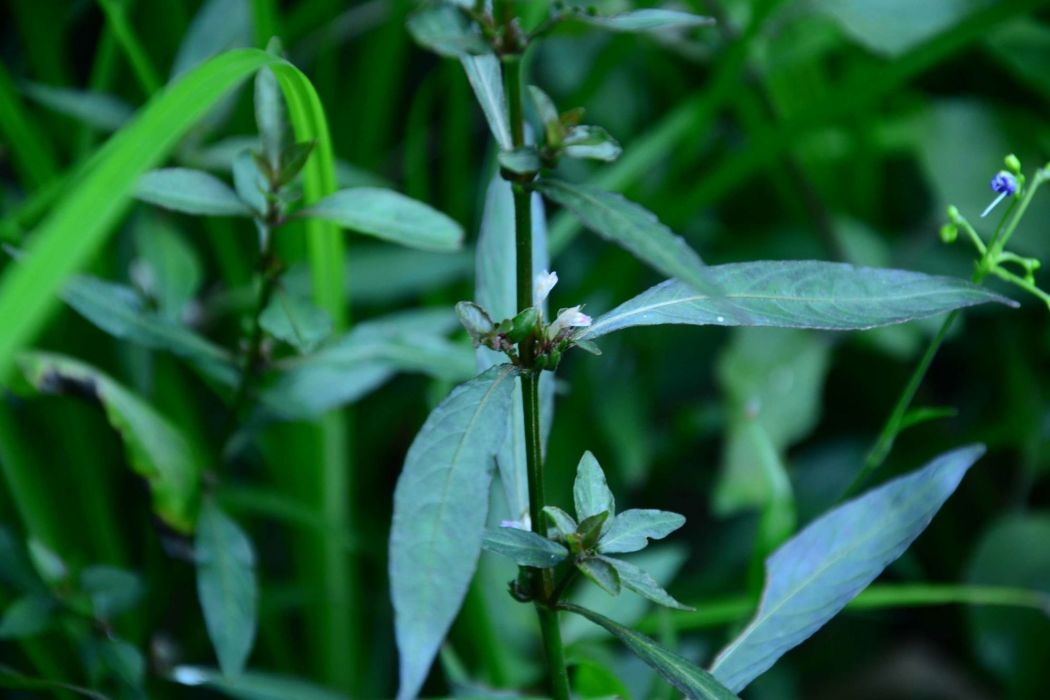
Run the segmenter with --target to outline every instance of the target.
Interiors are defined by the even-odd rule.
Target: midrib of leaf
[[[845,303],[898,301],[916,299],[944,294],[949,290],[930,290],[925,292],[906,295],[886,295],[875,297],[863,297],[843,296],[831,297],[809,296],[784,296],[765,294],[739,293],[728,293],[721,297],[714,297],[707,295],[700,295],[659,302],[627,311],[615,316],[608,317],[590,327],[585,335],[592,335],[598,329],[618,321],[665,307],[691,303],[704,300],[718,300],[722,298],[735,300],[805,303],[817,302],[838,305]]]
[[[466,440],[491,397],[496,388],[514,372],[514,367],[508,367],[503,369],[497,379],[493,382],[480,401],[467,426],[457,443],[450,468],[443,484],[441,504],[439,508],[437,522],[443,521],[446,508],[448,492],[452,476],[459,463],[459,458]],[[434,527],[430,533],[428,551],[433,551],[433,545],[437,538],[437,531]],[[427,588],[428,594],[425,598],[429,601],[430,597],[429,592],[433,589]]]
[[[863,544],[873,538],[881,531],[877,528],[871,528],[866,536],[855,541],[854,546],[845,549],[840,555],[828,559],[824,564],[815,569],[813,573],[801,581],[784,596],[780,602],[767,610],[764,615],[760,612],[740,635],[737,640],[720,653],[711,668],[713,674],[720,664],[738,648],[747,641],[749,633],[763,625],[806,588],[833,566],[851,554]],[[937,482],[933,482],[921,491],[921,497],[911,497],[907,502],[909,508],[915,503],[925,500],[926,495],[935,489]],[[768,589],[770,580],[765,582]],[[820,609],[828,607],[826,603]],[[768,658],[768,654],[762,658]]]

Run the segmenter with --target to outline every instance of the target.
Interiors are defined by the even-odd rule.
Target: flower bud
[[[1011,153],[1005,157],[1004,162],[1007,171],[1015,175],[1019,175],[1021,171],[1021,164],[1016,155]]]
[[[517,314],[511,322],[511,328],[506,334],[507,339],[513,343],[518,343],[522,341],[535,331],[539,321],[539,311],[534,307],[530,307]]]
[[[943,225],[940,229],[940,237],[943,242],[947,244],[954,243],[958,236],[958,227],[954,224],[949,223]]]

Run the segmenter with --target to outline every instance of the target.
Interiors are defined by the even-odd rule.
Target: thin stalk
[[[257,367],[261,358],[262,344],[264,335],[260,320],[262,314],[270,302],[279,282],[279,266],[272,248],[272,234],[268,232],[263,236],[264,244],[260,259],[260,286],[253,315],[251,333],[241,372],[240,381],[234,394],[231,413],[235,418],[241,414],[245,407],[250,394]]]
[[[133,73],[148,97],[159,91],[162,85],[157,73],[144,49],[127,20],[126,6],[116,0],[98,0],[113,34],[128,58]]]
[[[534,369],[521,378],[530,512],[532,530],[542,535],[543,511],[545,500],[539,405],[539,373]],[[531,571],[534,590],[538,595],[536,606],[548,668],[551,696],[557,700],[570,700],[569,683],[557,612],[547,604],[554,589],[553,574],[549,569]],[[519,310],[533,306],[533,277],[531,193],[522,183],[514,183],[513,188],[516,252],[516,299]],[[524,114],[522,106],[521,60],[518,54],[503,57],[503,75],[514,147],[519,148],[524,145]],[[523,366],[530,367],[533,360],[533,337],[519,344]],[[505,29],[511,31],[510,3],[501,4]]]

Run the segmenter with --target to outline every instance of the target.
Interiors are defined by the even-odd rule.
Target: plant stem
[[[539,408],[539,373],[533,369],[521,377],[530,514],[532,530],[542,535],[545,500]],[[569,700],[570,692],[557,611],[546,605],[554,589],[552,571],[545,569],[530,572],[534,590],[538,595],[536,607],[539,618],[548,668],[551,696],[557,700]],[[519,311],[533,305],[533,277],[531,193],[522,183],[513,183],[513,192],[516,251],[516,300]],[[513,141],[515,148],[524,146],[524,116],[522,104],[521,60],[518,54],[503,56],[503,74]],[[533,337],[520,343],[519,350],[523,366],[530,367],[533,361]],[[510,29],[509,3],[504,3],[503,8],[506,28]]]
[[[251,334],[241,373],[240,381],[233,397],[231,414],[235,420],[241,414],[250,395],[251,386],[261,355],[263,330],[259,319],[268,305],[277,287],[279,279],[279,266],[272,247],[272,233],[268,232],[263,236],[264,246],[260,258],[260,287],[253,315]]]

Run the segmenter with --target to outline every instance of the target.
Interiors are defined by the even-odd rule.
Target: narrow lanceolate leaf
[[[139,179],[135,195],[138,199],[171,210],[203,216],[249,216],[252,212],[230,187],[216,177],[206,172],[185,168],[166,168],[147,172]]]
[[[390,576],[397,644],[400,654],[400,685],[397,698],[411,698],[417,696],[436,653],[460,607],[477,564],[483,538],[494,457],[506,435],[515,367],[501,364],[455,389],[430,415],[411,445],[394,494],[394,511],[390,542]]]
[[[248,538],[233,521],[220,511],[212,501],[206,501],[202,507],[197,529],[195,548],[197,567],[197,588],[208,632],[224,675],[234,678],[241,673],[253,645],[257,622],[257,589],[253,549]]]
[[[640,568],[626,561],[611,557],[599,556],[600,560],[611,566],[617,573],[622,586],[660,605],[681,610],[691,610],[693,609],[682,604],[667,593],[652,576]]]
[[[630,509],[615,516],[599,542],[598,551],[605,553],[625,553],[638,551],[646,547],[649,540],[662,539],[685,524],[685,517],[673,512],[651,509]]]
[[[74,118],[90,126],[106,131],[116,131],[131,117],[133,110],[130,105],[109,94],[49,86],[41,84],[31,83],[24,88],[27,95],[44,106]]]
[[[593,339],[617,330],[634,326],[669,324],[790,327],[836,330],[858,330],[908,321],[986,302],[1014,305],[1012,301],[962,280],[900,270],[857,267],[849,264],[814,261],[762,261],[706,267],[708,278],[721,292],[716,296],[705,294],[675,280],[664,281],[598,318],[581,336],[586,339]]]
[[[581,13],[577,17],[587,23],[610,31],[621,32],[642,32],[675,30],[712,25],[716,22],[713,18],[678,11],[654,8],[655,9],[642,9],[611,16],[600,16]]]
[[[970,446],[944,454],[916,472],[894,480],[836,508],[817,519],[781,547],[766,561],[766,584],[758,611],[746,629],[717,657],[710,671],[726,686],[738,692],[775,663],[785,653],[812,635],[875,579],[892,562],[917,538],[985,449],[981,446]]]
[[[718,291],[700,257],[685,241],[660,222],[654,214],[620,195],[584,185],[574,184],[552,179],[544,179],[536,183],[536,188],[545,196],[573,212],[586,227],[602,237],[623,247],[659,272],[686,282],[700,292],[714,294]]]
[[[48,630],[53,622],[53,612],[56,606],[55,602],[50,596],[42,594],[30,594],[15,599],[5,608],[0,616],[0,640],[24,639],[36,636]]]
[[[282,341],[290,344],[303,354],[309,353],[331,333],[333,324],[330,316],[322,309],[313,304],[310,300],[295,294],[279,291],[259,317],[259,323],[266,332]]]
[[[200,465],[190,445],[178,430],[146,402],[95,368],[71,358],[55,354],[34,352],[20,356],[20,365],[29,383],[40,392],[59,394],[64,393],[87,395],[100,402],[112,427],[122,436],[131,467],[149,483],[154,509],[158,516],[175,529],[185,533],[192,530],[200,484]]]
[[[470,24],[461,12],[448,5],[433,5],[427,6],[412,14],[408,19],[406,26],[413,39],[422,46],[440,55],[452,58],[458,58],[491,52],[491,48],[480,34],[474,31]]]
[[[513,144],[507,107],[503,85],[500,60],[490,53],[483,55],[462,57],[461,61],[478,102],[482,109],[496,142],[502,150],[513,150]]]
[[[648,637],[632,630],[590,610],[571,604],[562,603],[559,608],[582,616],[605,629],[618,638],[639,658],[654,669],[669,683],[691,700],[740,700],[735,694],[722,685],[710,674],[679,655],[662,647]]]
[[[484,535],[483,548],[509,558],[519,565],[540,568],[551,568],[568,557],[568,550],[563,546],[531,531],[522,530],[512,527],[488,528]]]
[[[577,519],[581,521],[604,512],[608,512],[610,520],[615,514],[615,500],[607,484],[604,473],[593,454],[587,450],[582,457],[578,465],[574,486],[573,493]],[[607,519],[605,527],[606,532],[609,526]]]
[[[414,248],[435,251],[455,251],[462,246],[463,232],[459,225],[445,214],[395,191],[381,188],[363,187],[342,190],[332,194],[299,213],[304,216],[328,220],[342,227]]]
[[[176,666],[171,672],[170,679],[176,683],[186,686],[202,686],[222,693],[228,697],[240,700],[286,700],[290,698],[297,700],[347,700],[345,695],[330,689],[314,685],[293,677],[264,672],[247,670],[235,679],[229,679],[213,668],[193,666]]]
[[[223,385],[234,386],[238,378],[238,369],[232,357],[222,348],[213,344],[178,322],[147,309],[142,297],[129,287],[87,276],[75,276],[65,287],[62,297],[70,307],[100,329],[115,337],[150,349],[166,351],[184,359],[199,370],[203,375]]]

